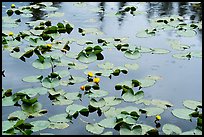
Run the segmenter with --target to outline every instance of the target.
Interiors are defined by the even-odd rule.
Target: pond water
[[[21,18],[20,26],[11,28],[3,26],[3,30],[9,30],[16,34],[23,30],[29,30],[30,28],[26,22],[38,20],[51,20],[54,25],[65,20],[74,25],[73,31],[69,34],[62,34],[59,40],[63,38],[68,38],[86,39],[92,41],[96,46],[98,38],[128,38],[125,42],[132,46],[138,47],[157,48],[168,50],[168,54],[160,54],[142,53],[140,58],[133,60],[125,57],[123,52],[119,51],[115,48],[103,48],[102,52],[104,59],[89,63],[87,69],[79,70],[69,69],[70,74],[74,76],[86,77],[84,70],[99,70],[97,65],[105,63],[107,61],[117,66],[124,66],[126,64],[139,64],[138,70],[128,70],[127,74],[120,73],[120,76],[112,76],[111,80],[108,77],[100,76],[100,89],[108,91],[108,96],[113,96],[121,98],[121,90],[115,90],[115,85],[126,80],[141,79],[149,75],[162,77],[152,86],[140,89],[144,92],[144,99],[150,100],[154,99],[163,100],[171,102],[173,106],[165,110],[161,115],[162,119],[160,121],[161,127],[158,128],[160,134],[163,134],[161,126],[167,123],[173,124],[181,128],[183,132],[188,131],[195,128],[197,123],[195,118],[191,121],[178,118],[172,115],[171,110],[178,108],[184,108],[183,103],[184,100],[189,100],[202,101],[202,58],[193,57],[189,59],[182,59],[174,58],[173,55],[179,53],[184,53],[192,51],[202,51],[202,29],[196,29],[196,35],[192,37],[179,36],[174,30],[159,31],[155,36],[149,37],[136,37],[137,33],[151,27],[151,20],[157,18],[168,17],[173,15],[177,15],[183,17],[186,23],[196,23],[202,21],[202,10],[194,7],[192,3],[186,2],[86,2],[54,2],[52,6],[58,8],[56,12],[64,13],[63,17],[46,17],[47,14],[53,13],[56,11],[47,11],[36,9],[31,12],[32,17],[22,17],[18,15],[13,15],[12,18]],[[2,77],[2,89],[12,89],[14,93],[27,88],[41,87],[41,83],[31,83],[22,81],[22,78],[34,75],[42,75],[46,77],[51,72],[51,68],[42,70],[34,68],[31,64],[39,57],[33,56],[24,62],[22,60],[14,58],[9,55],[11,51],[2,48],[2,70],[5,70],[5,77]],[[82,120],[92,123],[98,122],[105,118],[103,114],[99,117],[96,112],[92,112],[88,117],[80,115],[75,119],[73,119],[73,123],[68,123],[69,127],[62,129],[52,129],[48,128],[41,131],[35,132],[33,134],[47,133],[68,135],[86,135],[93,134],[86,130],[86,123]],[[68,105],[52,105],[52,101],[48,98],[48,94],[38,96],[38,102],[42,103],[43,109],[49,110],[46,114],[40,117],[36,117],[32,119],[25,119],[29,122],[37,120],[46,120],[50,117],[58,114],[65,113]],[[62,89],[66,92],[78,92],[83,94],[84,91],[80,91],[80,87],[88,82],[83,82],[72,85],[55,87],[58,89]],[[9,114],[17,110],[21,110],[21,107],[7,106],[2,106],[2,120],[7,120]],[[168,39],[178,41],[183,44],[190,46],[190,48],[183,51],[172,49]],[[99,35],[91,34],[87,34],[83,36],[78,32],[78,28],[95,28],[104,33]],[[146,117],[142,114],[137,122],[155,127],[155,116]],[[128,12],[117,15],[115,14],[127,6],[135,6],[138,12],[134,16]],[[133,102],[122,102],[121,104],[114,106],[115,108],[131,106],[135,106],[139,108],[145,108],[145,104],[137,104]],[[71,51],[79,53],[86,45],[80,45],[74,42],[69,45]],[[2,16],[7,16],[6,12],[13,3],[9,2],[2,2]],[[74,101],[74,104],[80,104],[84,106],[88,106],[90,98],[83,96],[81,101],[79,100]],[[14,2],[16,7],[32,5],[36,3],[22,2]],[[110,131],[114,134],[119,134],[119,132],[110,128],[106,128],[103,132]],[[57,67],[53,70],[67,70],[67,67]],[[76,59],[71,59],[64,56],[67,59],[79,63]],[[26,42],[19,46],[25,47],[28,44]]]

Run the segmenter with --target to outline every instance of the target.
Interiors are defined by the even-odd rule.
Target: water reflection
[[[43,20],[46,13],[44,13],[46,12],[38,9],[31,8],[33,9],[31,10],[33,15],[31,18],[32,21],[39,20]],[[33,2],[31,3],[29,4],[31,5],[33,5],[39,2]]]
[[[125,14],[125,12],[123,12],[119,15],[118,20],[119,26],[121,26],[123,22]],[[119,5],[118,11],[120,11],[126,4],[126,2],[119,2],[118,7]]]

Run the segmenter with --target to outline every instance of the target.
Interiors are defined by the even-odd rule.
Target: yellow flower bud
[[[160,114],[159,116],[158,114],[156,117],[156,120],[160,120],[161,118]]]
[[[47,47],[51,48],[52,46],[52,44],[46,44]]]
[[[81,86],[80,89],[83,90],[85,89],[85,86]]]
[[[100,78],[94,78],[93,81],[95,83],[99,83],[100,82]]]
[[[15,34],[13,32],[8,32],[10,33],[7,35],[12,36]]]
[[[15,8],[15,4],[13,4],[12,3],[11,8]]]
[[[95,75],[91,72],[88,72],[88,76],[92,77],[93,76]]]

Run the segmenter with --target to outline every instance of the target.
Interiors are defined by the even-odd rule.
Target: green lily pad
[[[109,131],[106,132],[101,134],[102,135],[113,135],[113,132]]]
[[[104,98],[105,102],[105,106],[112,106],[117,105],[121,103],[122,103],[122,99],[121,98],[117,98],[113,96],[108,96],[110,97],[106,97]]]
[[[139,47],[138,49],[140,53],[148,53],[152,51],[150,48],[144,47]]]
[[[148,125],[142,124],[137,124],[140,125],[142,128],[142,135],[143,135],[147,134],[147,132],[155,128],[153,127]]]
[[[140,114],[139,109],[137,107],[133,106],[127,106],[129,107],[117,108],[117,112],[118,110],[121,114],[122,111],[126,111],[126,112],[130,113],[134,111],[138,114]]]
[[[177,50],[181,50],[182,51],[186,49],[189,49],[191,47],[185,44],[183,44],[176,40],[169,40],[170,46],[171,44],[172,49]]]
[[[187,109],[174,109],[173,111],[172,109],[172,114],[177,117],[183,119],[189,120],[192,118],[188,115],[194,112],[193,110]]]
[[[184,106],[190,109],[194,110],[198,107],[196,106],[202,106],[202,103],[198,101],[190,100],[184,100],[183,103]]]
[[[29,96],[29,97],[33,97],[37,95],[37,94],[44,95],[47,93],[47,89],[42,87],[39,87],[35,88],[29,88],[18,91],[17,93],[23,93]]]
[[[16,111],[14,112],[10,114],[9,113],[8,119],[11,119],[16,118],[24,120],[28,118],[28,116],[25,112],[21,111]]]
[[[64,129],[70,126],[69,125],[69,124],[62,122],[64,123],[61,123],[51,122],[48,128],[55,129]]]
[[[80,62],[88,64],[93,62],[97,60],[97,56],[93,53],[90,54],[86,56],[85,54],[81,54],[81,55],[77,57],[79,58],[77,58]]]
[[[70,75],[70,72],[66,70],[61,70],[54,72],[58,74],[59,74],[59,75],[61,78],[66,77]]]
[[[22,18],[23,17],[28,18],[33,17],[33,14],[25,13],[27,14],[23,13],[25,14],[20,14]]]
[[[102,120],[98,123],[99,125],[105,128],[114,128],[117,123],[116,122],[116,118],[114,117],[108,117],[110,118],[106,118]]]
[[[18,59],[22,57],[24,53],[25,52],[12,52],[14,53],[10,53],[10,56]]]
[[[14,125],[18,122],[16,121],[11,121],[5,120],[7,121],[2,121],[2,131],[6,131],[14,127]]]
[[[92,90],[91,88],[91,94],[90,92],[89,97],[95,98],[99,97],[97,98],[102,97],[103,97],[109,94],[109,92],[102,90]]]
[[[90,105],[97,108],[101,108],[101,107],[105,106],[105,100],[102,98],[98,100],[98,101],[93,98],[90,100]]]
[[[89,67],[85,64],[77,63],[68,63],[68,66],[73,69],[78,70],[87,69]]]
[[[129,59],[133,59],[134,60],[140,58],[141,56],[140,52],[137,50],[133,51],[125,51],[124,56]]]
[[[137,125],[135,126],[130,129],[126,127],[121,127],[119,133],[120,131],[120,135],[141,135],[142,133],[142,127],[139,125]]]
[[[59,114],[49,117],[49,121],[52,122],[57,122],[55,123],[60,122],[68,122],[71,120],[67,119],[68,114],[66,113],[61,113],[63,114]]]
[[[32,66],[38,69],[47,69],[52,67],[50,61],[51,60],[45,59],[44,62],[42,62],[38,59],[36,59],[32,64]]]
[[[55,99],[57,100],[53,100],[53,105],[69,105],[73,103],[73,101],[63,97],[64,96],[60,96]]]
[[[31,34],[39,36],[41,33],[42,35],[43,30],[35,30],[34,29],[30,30],[30,32]]]
[[[158,115],[164,112],[164,109],[156,107],[147,107],[149,108],[145,108],[141,109],[146,111],[146,115],[149,116],[153,116]]]
[[[103,132],[104,128],[104,127],[99,126],[98,123],[93,124],[89,123],[86,125],[86,130],[91,133],[96,134],[101,134]]]
[[[69,80],[69,83],[81,83],[87,80],[86,78],[82,77],[72,76],[73,79]]]
[[[153,54],[166,54],[170,52],[169,50],[158,48],[152,48],[154,49],[151,48],[152,51],[150,52]]]
[[[136,37],[143,38],[151,37],[157,35],[153,32],[151,33],[147,33],[146,31],[141,31],[137,33],[136,32]]]
[[[182,131],[178,126],[171,124],[166,124],[162,127],[162,131],[167,135],[179,135],[183,132]]]
[[[9,96],[9,97],[2,98],[2,106],[12,106],[18,101],[13,101],[13,96]]]
[[[114,67],[114,66],[115,65],[109,62],[106,62],[102,64],[98,64],[98,67],[104,69],[108,69],[106,70],[111,69]]]
[[[73,105],[68,105],[66,109],[66,112],[71,115],[75,114],[77,112],[81,111],[83,109],[88,109],[84,106],[76,104],[71,104]]]
[[[145,78],[143,79],[138,79],[138,81],[142,84],[140,86],[144,88],[152,86],[156,83],[156,80]]]
[[[33,76],[28,76],[23,78],[22,80],[26,82],[40,82],[42,75],[35,75]]]
[[[105,77],[109,77],[111,74],[112,72],[113,74],[113,70],[100,70],[95,73],[100,73],[101,75]]]
[[[78,100],[80,98],[79,95],[81,93],[77,92],[69,92],[63,95],[65,96],[65,97],[70,100]]]
[[[191,51],[191,56],[198,58],[202,58],[202,51]]]
[[[41,120],[37,121],[34,121],[29,124],[32,124],[34,127],[31,128],[33,132],[35,132],[43,130],[49,127],[50,123],[49,121]]]
[[[107,118],[110,117],[115,117],[119,114],[120,114],[121,111],[116,109],[117,108],[111,107],[107,110],[106,110],[103,112],[106,118],[107,116]]]
[[[133,90],[128,90],[128,92],[125,92],[122,96],[122,97],[124,100],[125,101],[130,102],[134,102],[139,100],[143,98],[144,96],[144,92],[143,91],[139,91],[135,93],[134,92]]]
[[[53,52],[48,52],[44,54],[44,57],[47,58],[52,57],[54,59],[60,59],[63,55],[60,51],[57,51]]]
[[[174,54],[171,56],[177,59],[190,59],[191,57],[191,52],[187,53],[180,53]]]
[[[39,117],[45,114],[46,113],[42,113],[42,111],[46,111],[47,113],[47,110],[40,110],[42,109],[42,105],[38,102],[37,102],[31,106],[30,105],[22,104],[21,106],[22,110],[28,114],[30,116],[35,117]]]
[[[182,133],[179,135],[202,135],[202,131],[196,128]]]
[[[193,37],[198,33],[196,31],[188,29],[187,30],[183,29],[184,30],[178,30],[176,33],[181,36],[188,37]]]
[[[124,65],[127,69],[132,70],[137,70],[139,67],[139,65],[135,63],[136,64],[126,64]]]
[[[54,88],[58,86],[59,86],[60,82],[60,80],[56,78],[51,80],[49,78],[45,78],[42,82],[42,86],[48,88]]]
[[[151,104],[158,106],[156,107],[160,107],[166,109],[168,108],[166,107],[171,107],[174,105],[168,101],[161,100],[155,99],[154,98],[151,102]]]

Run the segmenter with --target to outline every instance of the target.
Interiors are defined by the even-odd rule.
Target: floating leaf
[[[166,124],[162,127],[162,131],[167,135],[178,135],[182,133],[182,131],[178,126],[171,124]]]
[[[155,105],[162,108],[167,109],[167,107],[172,107],[173,105],[173,104],[167,101],[155,99],[154,98],[151,102],[151,104]]]
[[[65,97],[70,100],[77,100],[81,97],[79,97],[80,93],[78,92],[69,92],[63,95],[65,96]]]
[[[33,17],[33,14],[32,14],[26,13],[28,14],[20,14],[22,18],[23,17],[28,18]]]
[[[110,97],[105,97],[104,99],[106,104],[104,105],[108,106],[112,106],[117,105],[121,103],[122,103],[122,99],[121,98],[117,98],[112,96],[108,96]]]
[[[139,100],[143,98],[144,96],[144,92],[143,91],[139,91],[134,94],[134,91],[129,89],[128,90],[128,91],[123,94],[122,97],[124,100],[125,101],[130,102],[134,102]]]
[[[73,79],[71,79],[70,78],[69,83],[81,83],[87,80],[87,79],[82,77],[72,76]]]
[[[60,12],[56,12],[54,13],[50,13],[44,16],[50,18],[56,17],[60,18],[58,17],[63,17],[64,15],[65,14]]]
[[[35,127],[32,127],[32,131],[35,132],[43,130],[49,127],[50,123],[49,121],[40,120],[38,121],[34,121],[29,123],[31,124]]]
[[[141,55],[138,50],[134,50],[136,51],[125,51],[124,56],[129,59],[134,59],[132,60],[137,59],[141,57]]]
[[[185,44],[183,44],[176,40],[169,40],[170,46],[171,44],[172,49],[177,50],[182,50],[180,51],[187,49],[188,49],[191,47]]]
[[[57,7],[53,7],[49,6],[51,7],[45,7],[42,9],[40,10],[45,11],[55,11],[59,9]]]
[[[13,101],[13,96],[9,96],[9,97],[2,98],[2,106],[12,106],[18,101]]]
[[[98,125],[98,123],[92,124],[90,123],[86,125],[86,129],[87,131],[92,133],[95,134],[101,134],[103,132],[104,128]]]
[[[183,29],[182,30],[178,30],[176,33],[181,36],[188,37],[192,37],[196,35],[197,34],[196,31],[188,29],[187,30]]]
[[[49,117],[49,121],[52,122],[57,122],[55,123],[60,122],[67,122],[71,121],[67,118],[68,114],[66,113],[61,113],[63,114],[59,114]]]
[[[55,129],[64,129],[70,126],[68,125],[70,124],[65,123],[61,123],[51,122],[48,128]]]
[[[28,76],[23,78],[22,80],[26,82],[40,82],[40,81],[42,77],[42,75],[35,75],[33,76]]]
[[[114,117],[108,117],[110,118],[106,118],[100,121],[98,124],[103,127],[108,128],[114,128],[117,123],[116,122],[116,118]]]
[[[143,135],[147,134],[147,132],[155,128],[153,127],[148,125],[142,124],[137,124],[140,125],[142,128],[142,135]]]
[[[58,75],[62,78],[70,75],[70,72],[66,70],[60,70],[55,72],[58,74],[60,74]]]
[[[132,70],[136,70],[140,67],[139,66],[138,64],[126,64],[124,65],[127,69]]]
[[[164,112],[164,109],[156,107],[147,107],[149,108],[145,108],[141,109],[146,111],[146,115],[149,116],[153,116],[158,115]]]
[[[42,82],[42,86],[46,87],[47,88],[54,88],[58,86],[59,86],[60,82],[59,84],[60,80],[56,78],[55,78],[51,80],[50,79],[46,77]]]
[[[144,47],[139,47],[138,49],[140,53],[148,53],[152,51],[150,48]]]
[[[102,134],[100,135],[112,135],[114,134],[110,131],[108,131]]]
[[[183,103],[184,106],[190,109],[194,110],[198,107],[196,106],[202,106],[202,103],[198,101],[190,100],[184,100]]]
[[[76,104],[72,104],[72,105],[67,106],[66,111],[68,114],[72,115],[76,113],[77,112],[81,111],[83,109],[87,109],[87,108],[81,105]]]
[[[191,54],[191,56],[199,58],[202,58],[202,51],[192,51]]]
[[[202,135],[202,131],[196,128],[194,129],[192,129],[192,130],[181,133],[180,135]]]
[[[105,106],[105,100],[102,98],[99,100],[98,101],[93,98],[90,100],[90,105],[97,108],[101,108],[101,107]]]
[[[153,86],[156,82],[156,80],[148,79],[149,78],[145,78],[143,79],[139,79],[137,80],[141,83],[141,87],[144,87],[142,88]]]
[[[38,69],[47,69],[52,67],[50,61],[47,59],[44,60],[44,62],[41,62],[40,59],[36,59],[32,64],[32,66]]]
[[[109,109],[104,111],[104,115],[107,117],[115,117],[119,114],[120,114],[121,111],[116,109],[117,108],[111,107]]]
[[[66,54],[67,57],[72,58],[77,58],[78,54],[79,53],[75,52],[68,51]]]
[[[90,92],[89,97],[95,98],[99,97],[103,97],[109,94],[109,92],[102,90],[92,90],[91,88],[91,94]]]
[[[28,116],[25,112],[21,111],[16,111],[14,112],[10,114],[9,114],[8,118],[9,120],[12,119],[16,118],[24,120],[28,118]]]
[[[89,67],[85,64],[77,63],[68,63],[68,66],[73,69],[80,70],[88,68]]]
[[[190,120],[191,118],[189,115],[195,111],[188,109],[174,109],[173,111],[172,109],[172,114],[177,117],[183,119]]]
[[[142,127],[139,125],[134,126],[132,129],[130,129],[126,127],[121,127],[120,130],[120,135],[141,135],[142,133]]]
[[[58,98],[57,96],[57,99],[53,101],[53,105],[69,105],[73,103],[73,101],[65,98],[63,96],[59,96]]]
[[[114,66],[115,65],[109,62],[106,62],[102,64],[98,64],[98,67],[104,69],[108,69],[106,70],[111,69],[114,67]]]
[[[12,128],[13,128],[13,126],[18,122],[16,121],[11,121],[5,120],[7,121],[2,121],[2,131],[6,131]]]
[[[150,52],[153,54],[166,54],[170,52],[169,50],[158,48],[151,48],[152,51]]]
[[[88,55],[87,56],[83,54],[81,54],[80,57],[79,55],[77,59],[81,62],[84,63],[88,64],[97,60],[97,56],[93,53],[92,53]]]
[[[190,59],[191,57],[191,53],[176,53],[178,54],[173,54],[172,57],[179,59]]]
[[[148,33],[145,31],[141,31],[137,33],[136,32],[136,36],[140,38],[145,38],[155,36],[155,32],[153,31],[152,33]]]

